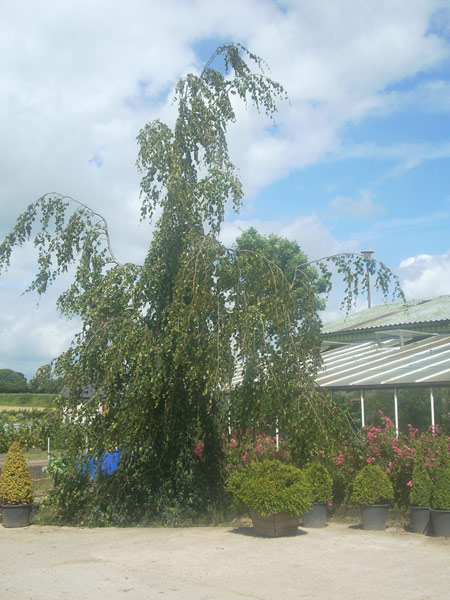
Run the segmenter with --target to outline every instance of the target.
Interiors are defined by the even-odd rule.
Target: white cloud
[[[255,219],[237,219],[232,222],[226,222],[222,230],[221,240],[227,247],[231,247],[241,232],[253,226],[261,235],[268,235],[272,233],[296,241],[302,250],[306,253],[310,260],[316,260],[323,257],[343,252],[354,252],[358,251],[356,240],[349,240],[339,241],[332,232],[315,214],[290,220],[283,219],[266,221]]]
[[[399,266],[399,273],[401,280],[401,284],[407,299],[427,299],[442,295],[450,294],[450,251],[439,255],[433,255],[423,254],[410,257],[402,261]]]
[[[331,206],[332,210],[336,216],[349,219],[368,220],[381,216],[385,211],[385,206],[381,203],[374,202],[372,193],[366,190],[360,193],[361,199],[356,199],[340,196],[335,197],[331,202]]]

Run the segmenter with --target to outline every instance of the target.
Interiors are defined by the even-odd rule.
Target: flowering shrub
[[[419,431],[409,425],[407,436],[400,434],[397,439],[394,424],[391,419],[379,411],[382,423],[382,427],[364,427],[366,438],[366,463],[379,466],[389,477],[394,489],[394,501],[397,506],[408,506],[409,489],[407,483],[411,481],[414,464],[415,452],[415,446]]]
[[[363,439],[357,436],[352,442],[345,438],[342,443],[336,445],[332,459],[323,460],[333,480],[333,494],[335,502],[345,504],[348,500],[351,490],[352,484],[356,474],[365,464],[364,460],[365,456],[363,449]]]
[[[276,438],[264,433],[252,435],[248,429],[247,431],[232,432],[230,436],[223,434],[223,438],[225,461],[225,466],[228,471],[234,471],[254,462],[260,462],[264,460],[278,460],[284,463],[288,463],[292,460],[289,450],[285,441],[280,440],[277,449]]]

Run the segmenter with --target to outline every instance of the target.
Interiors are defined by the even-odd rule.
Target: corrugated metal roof
[[[347,316],[343,319],[330,323],[324,325],[322,329],[323,334],[365,329],[370,329],[391,326],[403,326],[408,324],[433,322],[450,320],[450,296],[443,296],[429,300],[416,301],[418,300],[409,301],[405,304],[401,303],[386,304],[373,307]]]
[[[316,378],[316,383],[320,388],[337,389],[421,386],[437,386],[450,385],[450,335],[432,335],[418,341],[414,341],[401,345],[399,338],[340,345],[335,348],[322,353],[323,365]]]

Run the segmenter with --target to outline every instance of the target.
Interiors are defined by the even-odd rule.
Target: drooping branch
[[[76,281],[79,286],[84,287],[89,283],[90,278],[98,278],[106,266],[112,264],[119,268],[124,267],[117,259],[113,251],[107,222],[105,217],[82,202],[71,197],[55,193],[47,193],[29,205],[19,218],[14,228],[5,238],[0,247],[0,271],[9,267],[12,251],[15,246],[22,246],[28,241],[32,241],[38,252],[38,272],[28,289],[43,294],[58,275],[67,272],[70,265],[78,260]],[[37,233],[33,236],[33,229],[37,227]],[[70,210],[73,205],[78,208]]]
[[[344,296],[341,304],[348,312],[362,291],[366,291],[369,284],[367,276],[367,271],[371,276],[375,275],[375,288],[381,291],[386,301],[390,293],[393,298],[398,298],[405,303],[406,300],[399,279],[384,263],[371,258],[367,258],[361,253],[345,252],[302,263],[297,266],[294,281],[298,272],[300,272],[310,265],[317,265],[328,282],[328,292],[331,288],[331,278],[332,274],[328,268],[327,263],[336,267],[338,272],[342,277],[346,285]]]

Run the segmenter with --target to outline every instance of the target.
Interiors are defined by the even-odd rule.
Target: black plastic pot
[[[361,506],[361,513],[364,530],[384,530],[386,527],[388,508],[388,504],[375,504],[371,505]]]
[[[10,528],[19,527],[24,527],[29,525],[29,521],[32,508],[32,504],[23,504],[19,505],[1,505],[2,513],[2,519],[4,527]]]
[[[430,510],[428,507],[424,507],[410,506],[410,516],[412,529],[416,533],[424,534],[426,531],[428,526],[430,515]]]
[[[324,503],[313,503],[312,507],[305,513],[303,515],[303,525],[308,528],[320,528],[325,527],[326,523],[327,513],[327,505]]]
[[[431,509],[431,514],[434,532],[435,536],[441,536],[450,537],[450,510],[445,510]]]

